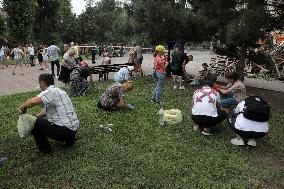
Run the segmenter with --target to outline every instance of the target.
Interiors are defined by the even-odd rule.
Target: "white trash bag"
[[[19,134],[21,138],[28,137],[26,136],[30,135],[31,131],[34,127],[37,117],[33,116],[29,114],[23,114],[19,115],[18,125],[17,126],[18,130],[18,134]]]
[[[183,120],[181,111],[178,109],[172,109],[170,110],[165,110],[164,117],[165,122],[169,124],[177,124],[182,122],[182,120]]]

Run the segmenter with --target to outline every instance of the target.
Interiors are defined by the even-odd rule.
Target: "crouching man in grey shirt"
[[[66,146],[71,146],[74,144],[74,140],[76,132],[79,126],[79,121],[76,114],[75,110],[69,97],[66,92],[58,88],[54,84],[54,79],[52,74],[43,73],[39,77],[39,85],[42,92],[37,96],[30,99],[24,102],[19,108],[22,113],[26,112],[28,108],[38,105],[43,107],[42,111],[37,115],[37,119],[32,132],[37,146],[39,150],[44,153],[51,153],[51,148],[47,138],[48,137],[54,140],[65,142]]]

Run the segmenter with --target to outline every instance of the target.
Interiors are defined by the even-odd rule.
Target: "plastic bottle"
[[[112,132],[113,130],[112,131],[113,124],[107,124],[103,125],[100,125],[99,128],[101,128],[105,130],[107,132]]]
[[[159,123],[160,125],[164,125],[164,110],[162,106],[161,105],[159,112],[158,111],[159,117]]]

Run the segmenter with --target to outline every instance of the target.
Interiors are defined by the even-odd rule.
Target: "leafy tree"
[[[58,15],[60,4],[60,0],[37,0],[37,4],[36,8],[34,28],[34,33],[36,41],[41,42],[47,43],[51,41],[59,41],[60,36],[59,32],[60,32],[59,28],[60,24],[59,13]]]
[[[78,24],[78,20],[75,14],[72,13],[72,8],[70,0],[61,0],[60,3],[59,10],[58,15],[59,13],[59,20],[60,25],[59,26],[61,39],[63,43],[68,43],[72,41],[76,42],[78,41],[79,31],[80,29]]]
[[[246,0],[239,4],[239,10],[239,15],[227,25],[227,40],[235,43],[240,49],[240,59],[237,65],[237,71],[240,75],[240,79],[243,80],[244,78],[244,71],[247,48],[255,46],[257,40],[264,35],[267,30],[271,30],[269,20],[269,15],[265,8],[265,2],[261,0]]]
[[[32,39],[33,30],[34,14],[35,1],[33,0],[3,0],[3,5],[4,9],[8,16],[7,19],[7,26],[9,33],[10,37],[19,42],[21,42],[25,43]]]
[[[87,6],[86,11],[79,16],[80,29],[81,35],[80,34],[81,41],[85,43],[92,42],[102,43],[105,42],[124,42],[127,38],[126,32],[127,30],[127,17],[124,10],[119,3],[114,0],[103,0],[97,3]]]

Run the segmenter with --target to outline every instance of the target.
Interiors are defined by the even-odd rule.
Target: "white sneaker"
[[[247,143],[250,147],[251,146],[255,147],[256,145],[256,141],[253,139],[249,139]]]
[[[177,86],[174,86],[173,88],[174,90],[177,89]]]
[[[243,139],[233,138],[235,139],[231,139],[231,142],[233,145],[242,146],[246,144],[244,142]]]
[[[199,126],[198,125],[194,125],[193,128],[193,130],[198,131],[199,130]]]
[[[206,136],[211,136],[214,135],[208,132],[202,131],[201,133]]]
[[[183,86],[179,87],[179,90],[185,90],[185,88],[186,87]]]

